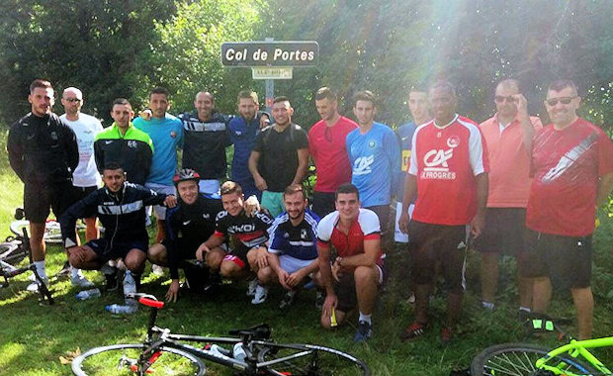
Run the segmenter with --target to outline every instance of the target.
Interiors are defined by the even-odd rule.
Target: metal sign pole
[[[266,99],[266,108],[268,113],[271,114],[272,110],[272,106],[274,98],[274,80],[272,79],[266,79],[265,81]],[[268,37],[264,39],[266,42],[270,42],[274,41],[274,38]]]

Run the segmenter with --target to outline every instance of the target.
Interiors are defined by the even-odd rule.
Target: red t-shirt
[[[351,182],[351,173],[352,169],[349,160],[345,140],[347,135],[359,126],[356,123],[342,115],[335,125],[331,127],[327,127],[325,121],[321,120],[313,125],[308,134],[309,150],[315,163],[317,170],[317,180],[314,190],[320,192],[335,192],[338,187],[344,183]]]
[[[589,235],[594,231],[597,191],[600,177],[613,171],[613,144],[604,131],[580,117],[576,122],[562,130],[555,130],[553,125],[549,125],[537,133],[533,141],[531,171],[533,178],[527,209],[526,226],[532,230],[552,234],[576,237]]]
[[[477,213],[476,181],[475,176],[489,171],[489,166],[486,145],[478,126],[475,122],[467,118],[456,115],[456,119],[443,128],[436,126],[433,120],[417,128],[412,141],[412,151],[408,173],[416,176],[418,193],[412,218],[417,221],[426,223],[444,225],[464,225],[469,223]]]
[[[364,240],[380,239],[380,225],[378,217],[375,213],[367,209],[360,209],[358,217],[351,225],[347,235],[336,227],[339,220],[339,212],[337,211],[331,213],[324,217],[319,223],[317,229],[317,233],[319,246],[328,246],[331,244],[337,251],[339,257],[347,257],[362,253],[364,253]],[[378,261],[382,261],[383,256],[381,253]]]

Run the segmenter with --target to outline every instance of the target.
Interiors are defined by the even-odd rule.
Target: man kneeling
[[[61,229],[65,247],[68,253],[69,261],[73,267],[86,270],[99,270],[107,261],[122,258],[124,263],[138,284],[140,275],[144,268],[148,243],[148,235],[146,230],[145,207],[149,205],[164,205],[168,207],[174,207],[177,201],[175,196],[156,193],[139,185],[132,184],[125,181],[125,173],[121,166],[114,164],[108,164],[103,171],[103,177],[104,187],[95,191],[69,208],[60,218]],[[104,237],[92,240],[81,246],[77,246],[76,221],[80,218],[89,218],[97,216],[105,230]]]

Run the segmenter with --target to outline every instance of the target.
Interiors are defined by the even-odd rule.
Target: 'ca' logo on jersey
[[[424,158],[424,162],[425,166],[424,171],[448,171],[449,167],[447,161],[452,158],[453,154],[453,148],[446,151],[442,150],[432,150],[425,154]]]
[[[362,175],[369,174],[372,172],[371,167],[374,161],[374,155],[370,155],[372,156],[364,157],[360,157],[355,160],[353,170],[353,174],[356,175]]]

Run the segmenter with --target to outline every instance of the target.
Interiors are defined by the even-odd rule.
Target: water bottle
[[[113,304],[105,307],[106,311],[107,311],[113,314],[131,314],[136,312],[137,310],[137,306],[132,304],[124,305]]]
[[[123,291],[125,299],[126,304],[128,305],[132,305],[136,306],[136,301],[133,297],[128,299],[128,295],[137,293],[136,285],[135,281],[130,271],[126,270],[124,278],[123,283]]]
[[[76,294],[76,299],[79,300],[86,300],[94,298],[97,298],[101,296],[101,292],[98,288],[94,288],[96,289],[93,289],[82,291]]]
[[[224,358],[229,358],[230,353],[229,350],[223,348],[215,344],[208,346],[207,350],[214,354]]]
[[[237,360],[245,362],[246,353],[242,342],[239,342],[234,345],[232,353],[234,358]]]

